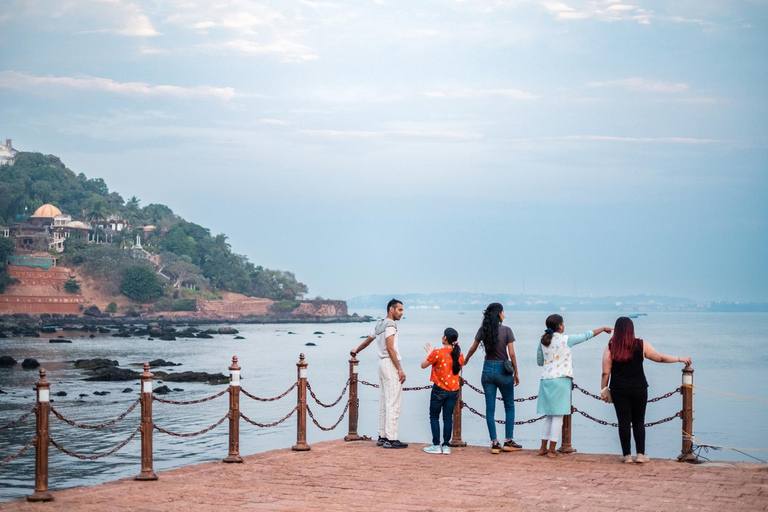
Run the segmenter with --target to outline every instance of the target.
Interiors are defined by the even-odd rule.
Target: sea
[[[79,332],[64,332],[72,344],[53,344],[46,338],[0,338],[0,355],[38,359],[47,372],[54,407],[67,418],[83,424],[102,424],[119,416],[138,398],[139,382],[84,382],[87,372],[73,368],[72,360],[101,357],[119,361],[120,367],[140,370],[132,365],[160,358],[182,364],[162,371],[201,371],[227,374],[234,355],[242,369],[242,389],[263,399],[281,394],[296,381],[298,356],[305,354],[308,380],[317,398],[328,404],[336,400],[347,383],[350,353],[374,327],[374,323],[345,323],[337,324],[258,324],[234,325],[244,339],[219,334],[210,339],[149,340],[145,337],[121,338],[104,335],[93,338]],[[768,461],[768,313],[668,313],[650,313],[635,319],[636,334],[665,354],[692,357],[694,372],[694,433],[702,460],[758,462]],[[481,322],[481,312],[408,309],[399,324],[400,349],[409,387],[429,385],[429,369],[420,369],[426,343],[439,347],[445,327],[458,329],[461,348],[466,353]],[[79,460],[50,447],[49,487],[53,490],[89,485],[137,475],[140,471],[140,441],[138,436],[115,454],[96,460]],[[16,426],[2,428],[34,407],[37,370],[24,370],[19,366],[0,370],[0,461],[14,454],[35,436],[34,415]],[[160,471],[223,458],[228,454],[228,421],[209,432],[195,437],[174,437],[154,431],[154,469]],[[121,443],[138,427],[140,416],[138,407],[123,420],[102,430],[85,430],[68,425],[51,415],[51,435],[65,450],[88,456],[103,454]],[[521,384],[514,390],[518,399],[538,393],[540,369],[536,364],[536,351],[547,313],[510,311],[504,323],[513,329]],[[228,412],[227,394],[217,399],[193,405],[154,404],[154,424],[177,433],[192,433],[210,427]],[[240,452],[244,455],[291,447],[296,441],[296,416],[272,428],[259,428],[240,420]],[[617,429],[574,414],[571,444],[580,452],[621,455]],[[429,443],[431,439],[428,416],[429,390],[405,391],[398,435],[403,442]],[[592,393],[600,394],[601,356],[610,336],[603,334],[573,348],[574,383]],[[28,495],[34,488],[34,448],[16,460],[0,465],[0,502]],[[672,459],[680,453],[682,442],[681,420],[676,419],[647,429],[647,453],[650,457]],[[283,417],[297,404],[295,390],[281,401],[257,402],[241,394],[241,412],[258,423],[271,423]],[[649,397],[661,396],[681,386],[683,364],[660,364],[646,361],[645,370],[649,383]],[[578,333],[615,323],[616,312],[564,312],[566,333]],[[378,390],[361,384],[359,434],[377,438]],[[227,385],[169,382],[167,387],[180,389],[161,398],[188,402],[214,395]],[[463,410],[463,440],[471,445],[488,446],[490,442],[485,420]],[[613,407],[574,390],[573,405],[598,420],[616,422]],[[683,406],[679,393],[647,406],[646,422],[672,417]],[[540,445],[541,422],[515,426],[515,440],[530,450]],[[372,346],[360,353],[359,379],[378,383],[376,350]],[[334,431],[322,431],[308,419],[308,444],[345,437],[348,424],[345,417]],[[345,400],[329,410],[314,404],[310,396],[310,406],[319,424],[331,427],[341,416]],[[482,348],[462,371],[468,383],[481,388]],[[538,417],[534,400],[516,403],[516,421]],[[484,413],[484,398],[465,386],[464,402]],[[496,418],[504,419],[503,404],[497,401]],[[360,315],[382,316],[383,311],[358,311]],[[499,438],[504,436],[504,425],[498,425]]]

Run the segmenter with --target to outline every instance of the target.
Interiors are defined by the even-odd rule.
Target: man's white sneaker
[[[432,445],[430,446],[424,447],[423,450],[425,453],[432,454],[439,454],[443,453],[441,446],[437,445]]]

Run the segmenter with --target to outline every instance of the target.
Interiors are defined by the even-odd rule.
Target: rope
[[[250,419],[241,412],[240,415],[244,420],[253,425],[259,427],[263,428],[267,428],[276,426],[285,421],[295,413],[299,409],[297,404],[288,414],[281,419],[275,422],[267,424],[258,423]]]
[[[66,449],[61,446],[52,438],[50,438],[50,443],[60,451],[72,457],[82,460],[96,460],[113,454],[121,449],[129,443],[139,432],[141,427],[137,427],[130,435],[127,439],[111,450],[101,454],[88,456],[77,454]]]
[[[0,461],[0,466],[11,462],[20,456],[36,443],[36,438],[33,439],[23,447],[15,454],[8,457]]]
[[[51,412],[60,420],[70,425],[71,426],[83,429],[101,429],[115,424],[123,419],[135,409],[140,402],[138,398],[126,411],[115,419],[103,424],[93,425],[80,424],[66,418],[51,405]]]
[[[481,413],[467,404],[466,402],[462,401],[461,404],[462,407],[467,409],[474,414],[484,419],[487,419],[487,416]],[[542,416],[534,418],[527,420],[517,421],[513,424],[520,425],[532,423],[544,419],[547,415],[542,415]],[[506,424],[505,420],[501,420],[495,419],[494,421],[498,424]]]
[[[743,396],[704,388],[697,386],[691,386],[685,385],[682,387],[689,387],[694,389],[723,395],[741,399],[746,400],[761,402],[768,403],[768,400],[759,398]]]
[[[0,427],[0,430],[4,430],[24,421],[25,420],[32,414],[36,411],[36,407],[35,405],[32,409],[15,420],[14,420],[2,427]]]
[[[178,437],[192,437],[204,434],[214,429],[223,423],[230,416],[229,412],[217,422],[210,426],[202,430],[192,433],[178,433],[167,430],[155,425],[154,426],[155,429],[162,433]]]
[[[312,398],[316,401],[319,406],[326,408],[330,408],[338,404],[346,393],[348,389],[350,383],[350,379],[348,379],[344,388],[341,394],[336,401],[330,404],[325,404],[319,400],[312,390],[309,382],[306,384]]]
[[[350,402],[348,401],[341,415],[337,421],[330,427],[325,427],[321,426],[315,418],[313,414],[308,404],[307,406],[307,411],[314,424],[320,429],[324,431],[330,431],[336,428],[340,424],[347,412],[349,408]]]
[[[291,387],[288,388],[285,392],[278,396],[271,398],[261,398],[253,395],[246,391],[245,389],[241,388],[241,392],[251,399],[258,401],[266,402],[275,401],[283,398],[295,388],[298,384],[298,382],[294,382]]]
[[[209,401],[220,397],[229,391],[229,388],[227,388],[214,395],[205,398],[189,401],[175,401],[167,400],[159,398],[153,394],[153,400],[157,401],[161,403],[175,405],[189,405],[201,403]]]
[[[694,435],[686,433],[685,430],[682,430],[683,434],[685,435],[687,440],[690,440],[700,446],[705,447],[716,449],[723,449],[739,451],[768,452],[768,448],[744,448],[726,447],[717,445],[713,445],[699,441]]]

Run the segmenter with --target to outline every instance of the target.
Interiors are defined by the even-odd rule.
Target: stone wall
[[[302,302],[299,307],[292,312],[292,316],[310,316],[329,317],[344,316],[348,315],[347,303],[343,301],[324,300],[320,301]]]
[[[11,265],[7,266],[9,276],[19,280],[19,284],[12,285],[7,287],[4,294],[0,295],[0,313],[53,314],[79,314],[80,305],[83,299],[77,294],[72,294],[64,291],[64,284],[69,278],[69,269],[62,267],[53,267],[47,270],[41,268]]]

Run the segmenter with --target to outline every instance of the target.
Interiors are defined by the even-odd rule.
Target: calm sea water
[[[237,325],[244,340],[222,335],[209,340],[183,339],[171,342],[103,337],[90,339],[75,333],[72,344],[50,344],[46,338],[0,339],[0,352],[20,361],[30,356],[39,360],[47,370],[52,392],[66,391],[67,397],[54,397],[54,407],[70,419],[89,424],[101,423],[120,415],[138,396],[139,382],[85,382],[68,360],[101,357],[118,360],[122,367],[159,358],[184,364],[174,369],[227,373],[233,355],[239,356],[244,389],[260,397],[276,396],[295,382],[298,354],[306,353],[309,380],[319,398],[325,402],[336,400],[348,376],[348,353],[370,330],[374,324],[343,324]],[[702,442],[729,447],[768,449],[768,350],[768,313],[655,313],[635,320],[636,332],[663,353],[693,357],[695,385],[732,394],[760,398],[763,403],[697,390],[695,397],[694,433]],[[457,328],[465,353],[482,319],[479,312],[408,310],[400,325],[400,344],[408,386],[428,385],[429,371],[420,369],[426,341],[438,346],[444,327]],[[118,453],[96,461],[83,461],[66,456],[51,446],[49,485],[53,489],[95,484],[140,473],[140,442],[138,436]],[[227,422],[213,431],[195,438],[175,438],[154,432],[154,468],[159,471],[227,456]],[[511,312],[505,322],[515,332],[521,382],[515,396],[526,397],[537,394],[540,371],[535,362],[536,347],[547,314]],[[139,408],[121,422],[104,430],[86,431],[68,426],[51,416],[52,436],[67,449],[87,455],[103,453],[122,441],[139,425]],[[190,407],[154,403],[155,424],[177,432],[195,432],[212,424],[228,412],[228,396]],[[18,366],[0,372],[0,428],[34,406],[37,371],[25,371]],[[241,421],[241,454],[250,454],[294,445],[297,425],[293,418],[275,428],[259,429]],[[425,443],[431,440],[428,419],[429,391],[405,392],[400,427],[400,440]],[[621,453],[616,430],[576,415],[573,422],[573,446],[583,453]],[[595,394],[599,391],[602,352],[609,338],[604,334],[574,348],[575,383]],[[34,485],[34,449],[15,461],[0,467],[0,501],[29,495]],[[647,430],[647,452],[651,457],[674,458],[682,445],[679,419]],[[680,386],[682,364],[645,363],[650,397],[658,396]],[[241,411],[252,419],[264,423],[278,420],[295,405],[295,392],[280,401],[263,403],[241,396]],[[34,437],[34,416],[20,425],[0,431],[0,460],[14,453]],[[360,386],[360,433],[373,437],[377,435],[378,389]],[[566,333],[575,333],[615,323],[615,313],[566,313]],[[226,386],[188,383],[167,383],[183,390],[163,397],[175,400],[190,400],[215,394]],[[490,442],[484,420],[465,411],[463,437],[471,445],[486,445]],[[598,418],[615,422],[613,408],[575,391],[574,406]],[[682,407],[679,395],[648,406],[647,422],[671,416]],[[528,449],[539,445],[541,423],[515,427],[515,439]],[[377,359],[371,346],[360,355],[360,379],[377,382]],[[322,432],[309,421],[308,443],[344,437],[347,425],[346,418],[334,432]],[[483,357],[479,352],[464,370],[465,379],[479,388]],[[343,409],[343,403],[330,410],[313,407],[318,420],[325,426],[335,423]],[[733,450],[702,453],[715,460],[755,461]],[[535,400],[517,404],[516,420],[525,420],[536,416]],[[484,412],[483,397],[465,387],[464,401]],[[745,452],[768,460],[768,452]],[[499,401],[496,418],[503,419],[503,407]],[[105,397],[93,395],[94,391],[110,391]],[[362,314],[379,315],[380,311],[358,311]]]

